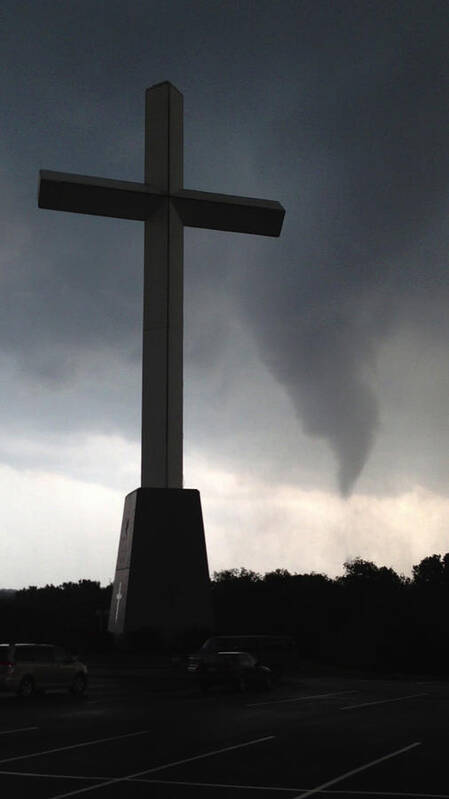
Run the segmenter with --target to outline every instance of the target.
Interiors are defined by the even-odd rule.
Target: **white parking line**
[[[421,742],[416,742],[393,752],[389,754],[376,759],[364,765],[351,770],[339,776],[320,785],[313,789],[297,795],[294,799],[304,799],[322,791],[330,786],[335,784],[357,773],[359,773],[371,767],[401,754],[421,745]]]
[[[351,795],[361,796],[362,795],[371,796],[404,797],[411,799],[416,798],[419,799],[449,799],[449,794],[434,794],[403,792],[398,792],[392,791],[388,792],[382,791],[362,791],[348,790],[344,791],[340,790],[333,790],[329,791],[323,791],[323,793],[332,795],[343,794],[344,796]]]
[[[241,790],[246,789],[251,790],[288,792],[292,793],[300,791],[305,791],[309,790],[305,788],[278,786],[261,786],[232,784],[210,783],[183,781],[155,780],[137,779],[133,782],[141,782],[165,785],[179,785],[195,787],[228,788]],[[449,794],[433,794],[402,792],[389,791],[345,790],[337,790],[321,790],[323,794],[348,796],[353,794],[357,797],[363,796],[380,797],[402,797],[402,799],[449,799]]]
[[[224,788],[240,790],[252,790],[289,792],[291,793],[307,789],[272,786],[261,786],[232,784],[210,783],[187,781],[163,780],[139,778],[132,781],[150,784],[172,785],[174,786],[178,785],[192,787]]]
[[[54,753],[83,747],[121,739],[146,734],[150,731],[147,730],[141,731],[107,738],[84,742],[77,744],[42,751],[1,759],[0,764],[26,759]]]
[[[428,693],[417,693],[419,694],[409,695],[388,699],[374,701],[355,705],[342,707],[340,710],[346,710],[370,706],[380,704],[400,701],[404,700],[428,695]]]
[[[306,788],[278,786],[262,786],[221,783],[209,783],[189,781],[138,778],[126,777],[125,781],[140,783],[194,787],[223,788],[241,790],[272,791],[295,793],[299,791],[308,791]],[[404,799],[449,799],[449,794],[434,794],[390,791],[362,790],[321,790],[322,794],[350,796],[349,795],[373,797],[400,797]],[[103,776],[54,774],[28,772],[2,771],[0,775],[52,779],[66,779],[102,782],[112,780],[113,778]]]
[[[111,779],[96,785],[90,786],[51,797],[51,799],[65,799],[68,797],[91,791],[117,783],[135,780],[135,778],[142,777],[146,774],[152,773],[172,767],[226,752],[274,739],[274,735],[249,741],[242,744],[235,745],[217,750],[213,750],[209,752],[158,766],[121,777]]]
[[[28,772],[18,771],[20,772],[5,770],[0,770],[0,776],[14,776],[27,777],[51,779],[65,779],[89,781],[97,781],[99,782],[111,779],[111,777],[102,776],[70,775],[55,773],[52,774],[36,772]]]
[[[31,727],[13,729],[9,730],[4,730],[0,731],[0,735],[3,735],[15,733],[29,731],[33,730],[37,730],[40,728],[36,726],[29,726]]]
[[[290,698],[278,700],[273,700],[255,703],[247,704],[246,707],[254,707],[274,704],[283,703],[296,702],[314,699],[317,699],[345,694],[355,693],[359,692],[356,690],[348,690],[342,691],[314,695],[310,695]]]
[[[241,790],[277,791],[294,793],[300,791],[306,791],[309,789],[296,787],[274,786],[262,786],[231,784],[195,782],[191,781],[160,780],[139,778],[132,781],[137,782],[166,785],[180,785],[190,787],[199,787],[222,788]],[[367,790],[342,790],[322,790],[322,794],[350,796],[348,795],[379,797],[401,797],[404,799],[449,799],[449,794],[432,794],[404,792]]]

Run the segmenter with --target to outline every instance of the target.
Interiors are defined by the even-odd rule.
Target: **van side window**
[[[34,658],[35,662],[40,663],[53,663],[53,654],[51,646],[36,646],[35,649]]]
[[[35,662],[35,647],[29,646],[22,646],[20,647],[16,647],[16,651],[15,656],[17,662]]]

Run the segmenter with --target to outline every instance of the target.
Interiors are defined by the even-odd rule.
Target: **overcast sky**
[[[108,582],[114,574],[124,496],[140,484],[140,384],[143,265],[143,224],[37,209],[38,170],[49,169],[142,182],[144,159],[144,91],[151,85],[169,79],[184,95],[185,187],[278,200],[287,210],[280,239],[185,229],[185,485],[201,491],[210,571],[242,566],[263,572],[278,568],[340,575],[344,561],[357,555],[406,574],[427,554],[449,552],[449,315],[448,225],[449,213],[449,2],[434,0],[255,0],[3,0],[0,51],[1,112],[0,367],[0,588],[14,588],[88,578]]]

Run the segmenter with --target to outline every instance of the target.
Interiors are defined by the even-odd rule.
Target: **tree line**
[[[333,579],[319,573],[299,574],[280,569],[262,574],[243,568],[215,572],[211,580],[216,634],[286,634],[295,638],[300,656],[312,662],[384,672],[446,674],[449,667],[448,609],[449,605],[449,552],[443,556],[435,554],[425,558],[412,569],[412,578],[399,575],[392,569],[357,557],[344,563],[344,574]],[[106,629],[113,585],[102,587],[97,581],[81,580],[39,588],[32,586],[16,591],[0,591],[0,641],[56,641],[82,653],[112,651],[114,643]],[[148,630],[134,636],[135,645],[147,651],[162,651],[167,646],[160,637]],[[207,637],[208,631],[193,629],[178,645],[178,651],[195,648]]]
[[[107,618],[112,595],[112,585],[102,588],[99,581],[81,580],[77,582],[65,582],[58,586],[48,585],[40,588],[33,586],[15,591],[0,590],[0,642],[26,641],[60,643],[77,652],[96,651],[106,651],[111,645],[107,631]]]
[[[449,669],[449,554],[428,556],[414,567],[411,578],[399,575],[392,569],[358,558],[345,562],[343,575],[334,579],[318,573],[296,574],[280,569],[261,575],[245,569],[223,571],[214,575],[213,588],[217,627],[222,632],[282,633],[294,636],[300,653],[305,659],[335,666],[350,667],[386,673],[404,673],[447,674]]]

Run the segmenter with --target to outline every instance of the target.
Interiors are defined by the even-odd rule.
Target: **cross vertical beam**
[[[146,92],[145,161],[145,179],[143,184],[89,176],[46,171],[40,171],[38,207],[43,208],[145,221],[143,336],[142,406],[142,461],[141,484],[143,488],[183,488],[182,442],[183,432],[183,226],[279,237],[285,212],[279,202],[183,189],[183,96],[171,83],[165,82],[151,87]]]
[[[145,159],[145,184],[153,186],[165,195],[159,206],[145,223],[142,392],[142,438],[141,487],[164,488],[182,488],[183,480],[182,445],[183,441],[183,225],[178,213],[168,195],[181,189],[183,184],[183,95],[169,83],[161,83],[146,90]]]

